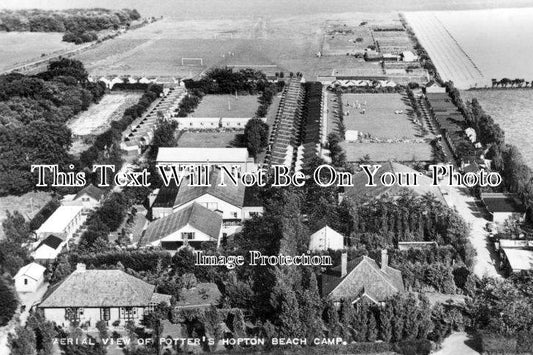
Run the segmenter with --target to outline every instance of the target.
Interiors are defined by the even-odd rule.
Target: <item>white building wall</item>
[[[340,250],[344,249],[344,237],[341,235],[334,235],[324,234],[320,234],[312,235],[310,240],[309,249],[313,251],[319,251],[317,250],[325,251],[329,249],[334,250]]]
[[[195,233],[194,239],[190,240],[192,242],[196,242],[213,241],[218,242],[218,237],[215,241],[208,235],[204,233],[189,225],[187,225],[182,228],[167,236],[162,236],[163,238],[158,241],[153,242],[152,245],[156,246],[160,244],[160,242],[173,242],[186,241],[182,237],[182,233]]]
[[[44,308],[44,315],[47,320],[54,322],[59,326],[63,327],[67,327],[71,324],[65,318],[65,308]],[[96,324],[101,318],[100,308],[83,308],[83,315],[80,316],[80,325],[88,323],[90,328],[94,328]],[[116,320],[120,321],[119,326],[123,326],[126,324],[126,320],[120,318],[120,307],[112,307],[110,310],[110,318],[107,324],[111,327]],[[140,324],[141,321],[144,315],[145,309],[144,307],[133,307],[133,311],[135,312],[133,320],[135,324]]]
[[[39,289],[43,284],[44,282],[44,275],[41,275],[38,280],[36,280],[32,278],[25,275],[23,275],[15,279],[15,288],[18,293],[32,293]]]
[[[218,210],[222,212],[222,219],[242,219],[242,212],[241,208],[232,205],[222,200],[208,194],[206,194],[194,200],[180,206],[174,207],[174,212],[182,209],[196,202],[212,210]]]

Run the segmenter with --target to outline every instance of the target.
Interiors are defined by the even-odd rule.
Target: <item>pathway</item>
[[[491,241],[489,240],[488,233],[485,228],[488,221],[485,217],[486,212],[478,206],[479,202],[475,197],[471,195],[466,187],[460,187],[446,186],[441,188],[447,203],[451,207],[456,209],[458,213],[470,226],[470,241],[477,254],[473,269],[474,273],[481,278],[486,275],[491,277],[502,278],[496,268],[496,255],[492,252]],[[446,183],[446,177],[441,183]]]

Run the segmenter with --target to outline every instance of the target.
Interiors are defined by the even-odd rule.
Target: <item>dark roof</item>
[[[42,247],[40,246],[45,245],[50,247],[53,249],[57,249],[59,246],[63,241],[64,240],[54,235],[50,235],[40,242],[36,249]]]
[[[197,203],[194,203],[189,206],[153,222],[148,226],[140,240],[140,245],[146,245],[163,238],[187,225],[189,225],[217,240],[219,235],[222,224],[222,217],[216,212],[210,210]]]
[[[172,208],[174,206],[174,202],[176,199],[178,192],[178,188],[174,187],[161,187],[152,206],[152,208],[156,208],[158,207],[163,208],[168,207]]]
[[[505,193],[482,193],[481,198],[486,207],[488,211],[492,213],[497,212],[514,212],[521,213],[525,212],[525,206],[520,202],[515,194]]]
[[[198,283],[196,286],[188,289],[183,287],[180,291],[180,296],[178,300],[175,305],[176,307],[185,308],[193,308],[206,307],[218,304],[222,295],[215,283]]]
[[[259,194],[259,193],[258,189],[252,186],[253,187],[246,187],[245,189],[245,193],[243,205],[245,207],[259,207],[263,206],[263,202]]]
[[[42,302],[39,307],[46,308],[53,307],[106,307],[129,306],[148,306],[151,302],[155,287],[143,281],[120,270],[92,270],[80,271],[76,270],[71,274],[48,294]]]
[[[373,259],[366,256],[362,256],[347,263],[347,275],[341,278],[341,266],[339,265],[329,270],[325,273],[321,275],[321,292],[323,297],[327,296],[335,300],[345,299],[352,300],[365,294],[375,302],[380,302],[385,300],[396,293],[404,291],[403,281],[401,272],[391,267],[387,266],[382,270]]]
[[[220,175],[221,177],[220,169],[214,167],[210,174],[210,186],[191,186],[188,182],[180,186],[179,190],[174,203],[174,207],[178,207],[196,199],[204,195],[208,194],[232,205],[236,207],[242,208],[243,206],[245,191],[245,186],[239,182],[236,186],[227,178],[225,180],[225,186],[219,186],[221,180]]]
[[[97,187],[92,184],[90,184],[84,188],[77,193],[74,199],[76,200],[84,194],[86,194],[98,201],[100,201],[100,200],[105,193],[105,191]]]

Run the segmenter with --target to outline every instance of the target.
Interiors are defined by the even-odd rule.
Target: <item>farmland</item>
[[[380,162],[392,160],[401,162],[412,161],[430,161],[432,157],[431,145],[424,143],[354,143],[344,142],[340,144],[346,152],[347,161],[351,162],[355,162],[362,158],[366,155],[370,156],[371,161]]]
[[[250,118],[254,116],[258,106],[257,96],[247,95],[234,97],[234,95],[205,95],[196,110],[189,116],[194,117],[211,117],[234,118]]]
[[[217,148],[234,147],[238,145],[239,137],[244,131],[229,131],[225,132],[213,131],[184,131],[178,141],[178,147],[202,147]]]
[[[470,100],[476,97],[484,110],[494,118],[495,122],[499,124],[505,132],[506,141],[519,147],[524,157],[526,163],[533,168],[533,129],[531,125],[531,118],[533,115],[533,91],[528,89],[518,90],[488,90],[466,91],[461,93],[464,100]]]
[[[418,128],[410,119],[409,115],[410,111],[409,107],[403,101],[404,98],[399,94],[342,94],[342,100],[344,119],[344,124],[347,130],[355,130],[364,134],[369,134],[372,138],[383,139],[410,139],[420,137],[421,133]],[[359,110],[357,105],[361,105]]]
[[[24,32],[0,32],[0,41],[2,49],[0,52],[0,71],[4,71],[20,64],[24,64],[41,59],[43,54],[46,56],[55,53],[70,49],[75,47],[73,43],[62,42],[62,33],[46,33]]]

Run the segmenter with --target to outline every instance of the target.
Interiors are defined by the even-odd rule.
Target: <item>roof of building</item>
[[[130,306],[148,306],[151,302],[154,292],[155,286],[149,284],[142,280],[128,274],[120,270],[76,270],[71,274],[62,282],[50,290],[42,302],[39,307],[44,308],[87,307],[107,307]]]
[[[337,266],[322,274],[321,281],[321,290],[323,296],[329,296],[335,299],[339,299],[343,298],[350,299],[365,295],[375,302],[381,302],[396,293],[404,291],[402,276],[400,271],[386,265],[383,271],[372,258],[363,256],[347,262],[347,275],[341,278],[341,265]]]
[[[512,270],[533,270],[533,250],[528,249],[510,248],[502,248],[503,252],[504,252]]]
[[[178,300],[175,305],[176,307],[185,308],[193,308],[206,307],[218,304],[222,295],[220,291],[215,283],[198,283],[196,286],[188,289],[183,287],[180,292],[180,296]]]
[[[221,181],[221,170],[216,168],[211,170],[209,178],[210,182],[210,186],[191,186],[188,179],[184,182],[182,182],[174,203],[174,207],[178,207],[202,196],[208,194],[241,209],[244,205],[245,187],[241,182],[235,185],[229,181],[225,181],[225,186],[219,186]]]
[[[524,205],[520,202],[515,194],[505,193],[481,193],[481,198],[483,202],[486,206],[488,211],[492,213],[505,212],[511,212],[522,213],[526,211]]]
[[[263,205],[263,201],[258,190],[253,186],[251,187],[247,187],[245,188],[245,192],[243,204],[244,207],[262,207]]]
[[[198,230],[208,235],[214,239],[218,240],[219,235],[222,224],[222,217],[216,212],[210,210],[197,203],[194,203],[187,207],[155,221],[149,224],[140,240],[140,245],[146,245],[163,238],[177,231],[187,225],[189,225]]]
[[[191,163],[204,163],[208,162],[215,163],[219,162],[236,163],[246,163],[249,157],[247,148],[200,148],[178,147],[162,147],[158,149],[157,162],[171,162],[184,164]]]
[[[61,238],[54,235],[49,235],[38,244],[36,248],[37,249],[44,245],[49,247],[53,249],[57,249],[61,244],[64,240]]]
[[[74,198],[75,200],[82,196],[82,195],[86,194],[96,200],[99,201],[105,193],[105,191],[97,187],[92,184],[90,184],[84,188],[77,193]]]
[[[170,186],[168,187],[161,187],[152,205],[152,208],[171,208],[174,206],[174,202],[177,196],[178,192],[178,188]]]
[[[317,238],[332,239],[336,238],[341,240],[344,241],[344,236],[336,231],[327,225],[322,228],[311,234],[310,238],[311,242],[312,240]]]
[[[35,280],[39,280],[43,275],[46,268],[38,263],[33,262],[31,263],[26,265],[19,269],[17,273],[13,278],[15,279],[23,276],[31,278]]]
[[[69,206],[62,205],[56,209],[52,215],[37,229],[36,233],[63,233],[65,229],[74,218],[83,210],[83,206],[67,205]]]
[[[402,164],[394,162],[385,162],[375,174],[375,184],[378,186],[366,186],[368,182],[368,177],[364,170],[353,175],[353,186],[345,187],[345,195],[354,199],[357,199],[363,197],[372,197],[376,198],[386,194],[390,196],[396,196],[406,189],[411,191],[420,196],[430,193],[438,200],[442,202],[446,202],[438,186],[433,186],[431,178],[422,174],[418,178],[418,186],[399,186],[398,184],[394,184],[391,186],[386,186],[382,184],[380,179],[383,174],[387,172],[395,173],[418,173],[414,169]]]

